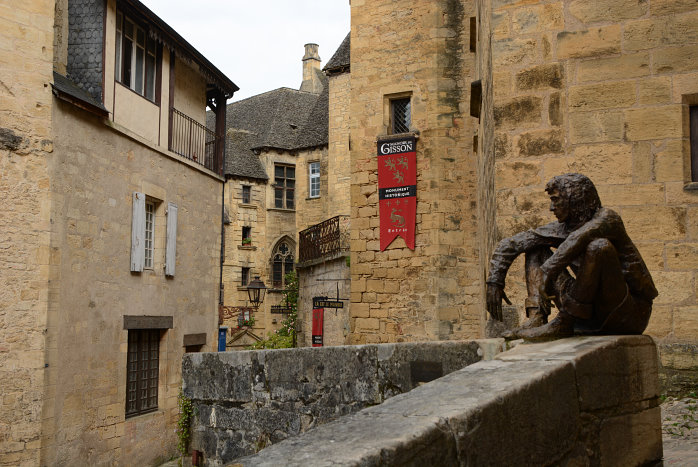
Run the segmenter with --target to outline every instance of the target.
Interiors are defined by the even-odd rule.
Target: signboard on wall
[[[314,308],[312,314],[312,347],[323,347],[323,334],[324,308]]]
[[[408,248],[414,250],[415,244],[416,200],[416,181],[417,177],[416,154],[416,140],[413,135],[397,139],[378,139],[377,146],[380,230],[380,250],[384,251],[397,236],[403,237]]]

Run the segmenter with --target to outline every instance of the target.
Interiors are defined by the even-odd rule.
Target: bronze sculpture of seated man
[[[519,254],[524,254],[527,289],[526,312],[528,319],[521,327],[505,333],[504,337],[511,338],[540,339],[578,334],[641,334],[648,324],[654,299],[658,294],[648,270],[637,249],[628,236],[620,216],[611,209],[603,208],[595,187],[589,178],[580,174],[566,174],[552,178],[545,187],[551,201],[550,208],[559,221],[520,233],[500,241],[492,256],[487,284],[487,309],[493,319],[502,321],[502,298],[509,303],[504,292],[504,280],[509,267]],[[552,300],[559,311],[557,317],[548,323]]]

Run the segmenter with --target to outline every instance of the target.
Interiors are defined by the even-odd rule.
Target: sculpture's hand
[[[555,297],[550,292],[552,288],[553,282],[552,278],[548,274],[544,272],[539,288],[540,302],[541,311],[546,315],[550,315],[552,305],[552,301]]]
[[[503,321],[502,314],[502,300],[506,301],[507,304],[511,305],[510,301],[506,295],[502,287],[496,284],[487,284],[486,300],[487,304],[487,310],[490,314],[492,318],[499,321]]]

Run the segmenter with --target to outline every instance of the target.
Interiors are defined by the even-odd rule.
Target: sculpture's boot
[[[541,326],[548,322],[548,318],[544,311],[539,304],[540,302],[539,297],[526,297],[525,303],[527,320],[518,328],[518,330],[529,329]]]
[[[575,318],[561,310],[556,317],[547,324],[536,328],[524,330],[518,333],[518,337],[527,340],[541,340],[568,337],[573,335]]]

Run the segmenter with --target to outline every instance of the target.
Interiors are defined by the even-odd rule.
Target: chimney
[[[318,53],[318,44],[309,43],[305,45],[305,54],[302,59],[303,63],[303,81],[299,90],[317,94],[321,93],[323,86],[321,79],[318,75],[321,73],[321,60]]]

